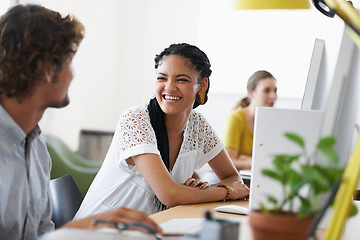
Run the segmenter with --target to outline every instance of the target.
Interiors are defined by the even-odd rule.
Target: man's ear
[[[201,89],[200,90],[204,92],[208,89],[208,78],[206,77],[201,80],[200,85]]]
[[[50,71],[48,69],[45,73],[45,80],[47,83],[51,83],[52,82],[53,72],[54,71]]]

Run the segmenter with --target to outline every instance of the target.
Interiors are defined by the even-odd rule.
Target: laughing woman
[[[233,200],[248,197],[249,190],[243,182],[232,162],[225,151],[222,143],[203,116],[192,108],[205,104],[210,83],[209,78],[211,74],[210,63],[205,53],[195,46],[183,43],[171,45],[155,57],[155,68],[157,72],[157,77],[155,85],[155,97],[148,103],[133,107],[128,110],[121,116],[110,147],[101,169],[94,180],[75,218],[79,218],[121,206],[137,209],[149,215],[176,205],[225,200]],[[208,163],[221,181],[211,186],[206,182],[191,177],[195,170]]]

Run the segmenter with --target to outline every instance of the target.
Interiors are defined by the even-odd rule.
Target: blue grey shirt
[[[40,235],[46,232],[53,230],[54,226],[51,220],[51,205],[48,192],[51,166],[51,160],[44,142],[40,135],[40,129],[37,125],[27,136],[0,104],[0,239],[35,239]]]

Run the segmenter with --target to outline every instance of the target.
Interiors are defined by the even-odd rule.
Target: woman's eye
[[[184,78],[181,78],[177,80],[180,81],[189,82],[189,80]]]
[[[164,77],[157,77],[157,81],[166,81],[166,78]]]

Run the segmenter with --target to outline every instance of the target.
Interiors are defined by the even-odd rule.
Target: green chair
[[[84,197],[89,187],[101,166],[102,162],[96,161],[89,159],[83,157],[70,149],[63,141],[58,138],[53,136],[45,135],[44,138],[49,152],[52,160],[51,179],[59,178],[65,175],[70,174],[73,178],[75,182]]]

